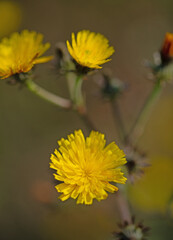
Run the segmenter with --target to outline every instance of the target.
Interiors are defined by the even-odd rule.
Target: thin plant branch
[[[118,191],[116,195],[116,199],[118,207],[118,209],[121,219],[122,223],[125,222],[131,223],[132,217],[130,212],[129,207],[127,200],[123,194],[122,192]]]
[[[157,80],[157,81],[151,92],[145,102],[134,123],[126,137],[125,140],[126,143],[131,143],[134,145],[135,145],[142,135],[144,131],[147,121],[154,106],[160,95],[162,89],[161,85],[160,80]]]
[[[30,79],[26,79],[28,80],[25,80],[25,86],[32,92],[38,96],[59,107],[66,109],[70,109],[72,106],[72,104],[70,100],[63,98],[52,93],[51,93],[38,85]]]
[[[112,99],[110,103],[111,103],[112,112],[114,117],[115,123],[116,121],[116,126],[121,142],[124,143],[126,135],[126,133],[123,122],[120,110],[116,99]]]

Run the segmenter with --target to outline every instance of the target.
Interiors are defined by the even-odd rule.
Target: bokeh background
[[[55,147],[58,139],[80,128],[88,135],[87,130],[83,122],[75,113],[62,110],[39,98],[23,87],[9,85],[6,80],[0,80],[0,221],[0,240],[18,240],[22,239],[29,240],[67,240],[71,239],[80,240],[100,240],[113,239],[112,233],[116,228],[119,219],[114,195],[109,195],[108,199],[99,203],[95,201],[92,206],[77,206],[72,199],[62,203],[57,199],[58,195],[54,187],[52,172],[49,168],[49,158]],[[152,54],[160,48],[166,32],[173,32],[173,0],[89,0],[85,1],[73,0],[17,0],[15,1],[0,1],[0,38],[7,36],[14,31],[19,31],[23,29],[35,30],[44,34],[45,40],[50,42],[52,47],[47,54],[54,54],[54,46],[59,41],[65,41],[71,38],[71,32],[86,29],[104,34],[115,48],[115,53],[110,63],[105,66],[111,68],[114,75],[124,81],[128,86],[119,100],[120,108],[127,129],[129,129],[136,117],[144,101],[152,87],[152,82],[147,79],[147,70],[143,65],[144,58],[152,60]],[[149,240],[173,239],[173,179],[172,175],[173,161],[173,83],[166,83],[161,96],[152,113],[143,136],[138,145],[142,151],[146,152],[151,164],[143,178],[136,185],[129,187],[128,198],[131,209],[137,220],[144,220],[144,224],[151,227]],[[96,81],[96,76],[89,79],[84,85],[86,96],[89,116],[93,123],[101,132],[105,133],[108,142],[113,140],[119,143],[109,103],[101,99]],[[65,79],[59,76],[51,64],[43,64],[36,68],[36,82],[51,91],[67,97],[68,93]]]

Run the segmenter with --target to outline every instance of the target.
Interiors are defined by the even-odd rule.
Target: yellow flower
[[[77,39],[75,39],[75,35],[76,34],[72,33],[72,47],[70,44],[68,40],[67,43],[67,47],[70,54],[77,63],[82,66],[85,67],[96,69],[101,69],[102,67],[98,65],[104,64],[112,59],[108,59],[114,52],[114,48],[109,46],[109,40],[99,33],[91,32],[87,30],[84,30],[77,33]]]
[[[20,22],[21,24],[22,12],[20,6],[17,2],[13,1],[3,1],[1,0],[0,3],[0,14],[1,18],[0,25],[0,38],[1,38],[9,34],[14,31],[15,31],[19,28]]]
[[[58,142],[59,146],[59,152],[56,148],[54,152],[55,155],[51,154],[51,160],[50,167],[56,170],[56,174],[54,174],[55,179],[62,182],[56,186],[57,191],[62,193],[59,198],[63,201],[69,198],[77,199],[77,204],[92,204],[94,197],[99,201],[103,199],[106,199],[108,195],[106,191],[113,193],[118,190],[118,187],[108,182],[116,183],[120,183],[124,184],[126,181],[126,179],[121,171],[120,167],[126,163],[125,155],[121,149],[113,142],[105,147],[106,141],[103,134],[93,131],[90,134],[85,140],[84,136],[81,130],[77,130],[72,134],[68,135],[68,139],[63,138]]]
[[[1,42],[0,43],[0,76],[2,79],[7,78],[12,75],[17,74],[22,72],[25,73],[31,70],[34,65],[39,63],[43,63],[48,61],[52,59],[52,57],[39,57],[50,47],[49,43],[44,44],[42,43],[43,37],[43,35],[39,33],[34,32],[30,32],[27,30],[25,30],[20,33],[13,33],[10,38],[3,38]]]

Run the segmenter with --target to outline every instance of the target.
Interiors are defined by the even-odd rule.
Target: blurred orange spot
[[[34,182],[32,186],[31,187],[31,194],[33,198],[39,202],[41,202],[45,204],[49,204],[52,203],[55,197],[55,195],[54,186],[50,183],[47,181],[43,181],[39,180],[35,182]]]

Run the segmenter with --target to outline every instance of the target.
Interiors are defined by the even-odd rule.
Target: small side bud
[[[153,54],[153,63],[152,63],[149,61],[145,61],[145,66],[151,69],[152,72],[150,73],[149,78],[150,79],[156,81],[154,80],[159,79],[160,82],[169,82],[173,80],[173,57],[173,33],[166,33],[165,36],[161,49]]]
[[[172,60],[173,54],[173,34],[171,33],[166,33],[164,41],[161,49],[160,52],[162,64],[164,66],[168,64],[170,64],[168,63]]]
[[[53,63],[56,69],[58,69],[58,71],[62,72],[66,71],[67,66],[70,61],[71,63],[71,59],[66,47],[65,43],[61,42],[60,42],[56,44],[55,49],[55,58],[53,59]]]
[[[146,156],[144,153],[142,153],[136,149],[133,148],[128,146],[124,150],[126,155],[127,161],[126,165],[128,172],[128,179],[132,184],[143,176],[145,169],[150,166],[150,165]]]
[[[105,69],[103,73],[102,74],[102,81],[98,83],[101,89],[101,90],[103,97],[111,100],[114,99],[122,93],[126,87],[126,86],[122,81],[118,79],[113,77],[112,74],[108,68],[106,71]]]
[[[132,221],[132,223],[128,223],[126,220],[123,224],[119,224],[119,226],[120,230],[116,232],[113,232],[113,234],[116,240],[146,240],[147,235],[150,228],[145,226],[141,223],[135,223],[135,218],[133,218]]]

